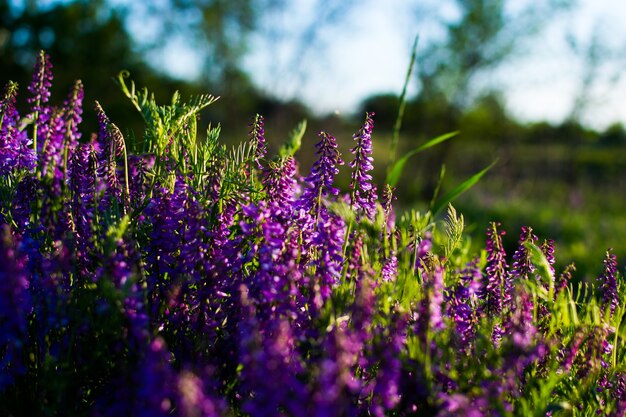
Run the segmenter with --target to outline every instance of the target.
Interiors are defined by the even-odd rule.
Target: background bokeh
[[[497,164],[477,185],[457,200],[455,205],[465,216],[473,239],[480,241],[489,220],[502,221],[511,249],[522,225],[532,225],[540,238],[555,238],[559,268],[575,260],[578,278],[595,279],[606,249],[613,246],[622,264],[626,255],[626,179],[623,174],[626,163],[626,142],[623,68],[626,61],[625,7],[608,0],[386,0],[174,0],[16,1],[0,0],[0,79],[27,85],[37,51],[44,48],[53,58],[55,81],[53,95],[62,100],[75,78],[84,80],[87,103],[98,99],[112,119],[129,136],[141,136],[141,120],[115,83],[118,72],[128,69],[138,86],[147,86],[164,102],[178,89],[185,96],[207,92],[222,96],[206,113],[201,123],[222,123],[224,140],[233,144],[246,138],[249,123],[256,112],[265,116],[268,142],[276,149],[300,120],[307,119],[309,128],[299,157],[303,173],[312,159],[316,132],[322,129],[336,135],[344,152],[351,146],[351,134],[360,126],[365,110],[377,113],[374,141],[378,183],[382,183],[390,160],[390,142],[415,36],[419,36],[415,68],[408,84],[407,106],[399,139],[399,155],[438,135],[460,129],[460,136],[417,156],[408,164],[398,188],[398,208],[426,209],[437,187],[442,166],[446,167],[441,190],[446,191],[497,159]],[[96,130],[92,106],[87,104],[83,136]]]

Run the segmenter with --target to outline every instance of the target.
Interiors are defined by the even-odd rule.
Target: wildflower
[[[532,228],[528,227],[522,227],[519,243],[519,247],[513,256],[513,263],[511,267],[511,275],[518,279],[526,278],[536,270],[531,260],[529,250],[524,246],[525,242],[533,243],[537,241],[537,236],[533,234]]]
[[[254,149],[255,157],[254,155],[255,161],[259,169],[262,169],[262,165],[260,163],[260,159],[264,157],[267,151],[266,147],[266,143],[264,133],[264,119],[262,115],[256,114],[254,120],[250,126],[251,130],[249,136]]]
[[[432,331],[442,331],[445,327],[442,310],[444,299],[444,267],[435,266],[433,270],[427,271],[424,275],[424,299],[420,302],[417,334],[423,337],[429,327]]]
[[[49,101],[51,83],[53,78],[52,73],[52,64],[48,55],[41,51],[35,64],[32,82],[28,87],[28,90],[31,95],[27,100],[31,107],[31,112],[28,116],[34,123],[34,134],[33,132],[34,150],[39,151],[38,144],[41,145],[43,141],[39,141],[39,136],[45,138],[51,111],[50,107],[45,104]]]
[[[265,175],[263,179],[263,187],[267,194],[268,200],[276,203],[285,208],[290,207],[293,202],[294,198],[295,187],[296,181],[294,177],[296,170],[296,164],[294,158],[290,156],[278,162],[270,162],[268,167],[265,171]]]
[[[468,417],[482,417],[486,414],[483,412],[487,405],[485,401],[477,400],[479,401],[474,401],[462,394],[443,394],[441,407],[437,417],[447,417],[460,416],[460,415]]]
[[[30,171],[34,170],[36,163],[36,154],[31,145],[32,141],[27,137],[27,132],[19,129],[20,116],[15,106],[17,91],[17,84],[13,83],[9,83],[6,88],[3,99],[0,102],[0,174],[5,175],[14,170],[24,169]]]
[[[305,182],[309,185],[304,191],[299,200],[298,206],[315,217],[319,217],[322,207],[322,200],[327,197],[336,196],[340,191],[333,186],[334,177],[338,172],[337,166],[344,163],[337,148],[336,138],[324,132],[319,133],[321,140],[316,144],[318,159],[312,166],[310,175],[305,178]]]
[[[0,392],[2,392],[13,383],[16,376],[24,373],[26,369],[22,354],[22,349],[27,341],[28,329],[28,317],[32,308],[27,271],[25,267],[26,259],[16,249],[16,243],[11,236],[9,227],[5,225],[0,231],[0,353]]]
[[[506,254],[503,247],[502,240],[503,232],[498,231],[498,224],[492,222],[487,231],[487,240],[486,244],[487,260],[485,271],[485,287],[484,291],[486,300],[485,303],[487,315],[497,315],[501,313],[505,300],[510,300],[511,294],[510,295],[511,287],[510,278],[507,274],[508,266],[506,260]]]
[[[351,196],[351,203],[354,209],[358,211],[362,211],[368,218],[373,219],[376,212],[376,187],[372,183],[372,175],[367,173],[373,169],[372,146],[371,136],[373,127],[372,113],[366,113],[365,123],[358,132],[353,137],[357,144],[350,151],[355,155],[355,159],[349,164],[352,169],[351,180],[350,186],[352,191]]]
[[[381,275],[384,282],[394,281],[397,275],[398,260],[396,255],[392,253],[384,262],[381,272]]]
[[[611,254],[612,249],[608,249],[604,261],[604,268],[601,274],[599,275],[598,280],[600,282],[599,291],[601,295],[604,306],[609,306],[612,315],[619,304],[619,300],[616,276],[617,272],[617,266],[616,257],[612,252]]]

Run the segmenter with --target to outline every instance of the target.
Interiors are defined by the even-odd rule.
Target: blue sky
[[[415,4],[437,4],[441,12],[453,15],[455,9],[445,6],[446,2],[393,0],[360,0],[349,12],[337,17],[332,24],[321,28],[314,46],[296,50],[298,43],[288,36],[278,37],[270,42],[262,37],[254,38],[245,65],[255,82],[263,89],[281,98],[299,98],[320,113],[335,112],[352,113],[363,98],[375,93],[400,93],[408,65],[412,40],[418,32],[422,38],[437,36],[436,25],[416,24]],[[621,0],[579,0],[575,10],[562,15],[548,24],[544,31],[508,62],[482,79],[481,84],[503,89],[510,112],[523,120],[545,120],[560,122],[570,113],[584,74],[584,66],[580,55],[573,53],[566,40],[568,33],[584,50],[596,32],[599,44],[618,54],[607,64],[600,67],[596,82],[590,90],[588,105],[582,115],[583,121],[595,127],[602,128],[615,121],[626,122],[626,77],[621,76],[626,66],[626,2]],[[175,40],[169,44],[169,51],[161,56],[162,64],[175,74],[184,77],[197,75],[200,62],[198,55],[181,40]],[[272,16],[266,27],[285,27],[294,29],[319,15],[323,11],[312,9],[310,0],[293,0],[291,9]],[[416,86],[412,84],[410,92],[415,93]]]

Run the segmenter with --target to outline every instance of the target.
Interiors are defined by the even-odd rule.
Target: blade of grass
[[[398,113],[394,125],[392,138],[390,146],[390,153],[388,170],[391,170],[391,165],[395,163],[397,148],[399,140],[399,135],[406,106],[406,96],[408,87],[412,74],[417,55],[417,47],[419,36],[418,34],[414,39],[410,61],[403,87],[399,100],[399,104]]]
[[[393,187],[397,184],[405,166],[409,159],[418,153],[445,141],[459,134],[459,131],[454,131],[437,137],[432,139],[409,152],[396,162],[392,166],[387,174],[386,183]]]
[[[441,209],[445,207],[456,198],[476,184],[482,177],[486,173],[496,164],[497,160],[496,160],[485,168],[472,176],[447,193],[437,201],[434,206],[432,212],[434,217]]]

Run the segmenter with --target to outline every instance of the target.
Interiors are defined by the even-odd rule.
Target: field
[[[408,163],[393,190],[373,167],[390,149],[375,151],[375,115],[368,113],[354,126],[351,149],[340,149],[332,131],[310,132],[301,124],[278,146],[268,146],[263,115],[247,120],[249,139],[236,146],[222,144],[220,126],[199,126],[198,115],[208,106],[220,106],[210,94],[187,99],[177,95],[167,104],[157,103],[151,94],[120,73],[120,88],[146,123],[142,136],[126,136],[96,101],[98,133],[82,132],[83,85],[78,81],[62,104],[48,101],[53,79],[49,59],[42,51],[27,89],[8,82],[0,107],[0,414],[10,416],[54,415],[75,416],[530,416],[623,416],[626,412],[625,287],[615,253],[623,227],[611,211],[619,211],[618,199],[593,182],[558,188],[555,181],[538,182],[523,172],[505,173],[505,169],[520,165],[546,179],[554,167],[543,163],[541,157],[556,152],[575,170],[593,167],[595,158],[612,159],[618,172],[621,168],[618,149],[574,149],[522,145],[510,150],[517,163],[496,165],[473,187],[463,181],[492,162],[488,150],[474,147],[476,165],[445,159],[449,172],[432,204],[413,205],[406,203],[438,187],[429,168],[420,183]],[[598,211],[571,191],[582,186],[605,202]],[[304,139],[317,141],[313,160],[299,164]],[[441,141],[429,149],[469,159],[469,151],[447,150]],[[566,265],[582,256],[581,276]],[[514,198],[517,213],[510,213],[502,202]],[[506,223],[512,218],[530,217],[525,225]],[[20,99],[28,110],[20,115],[15,103]],[[557,255],[551,233],[558,235]]]

